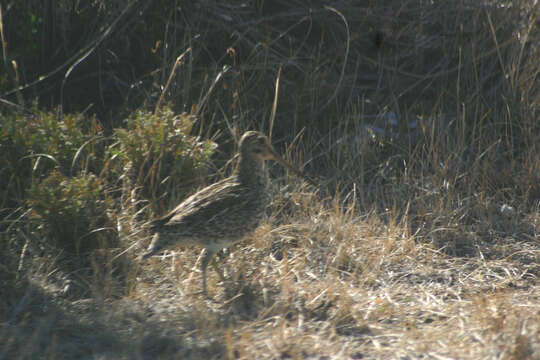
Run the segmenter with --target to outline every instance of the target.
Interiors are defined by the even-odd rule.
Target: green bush
[[[101,150],[96,147],[96,143],[92,140],[100,137],[102,133],[101,127],[95,118],[90,118],[82,114],[69,114],[62,117],[55,113],[47,112],[40,112],[36,111],[35,115],[27,116],[16,114],[9,114],[1,115],[0,138],[0,177],[1,201],[0,205],[2,209],[16,207],[23,203],[25,190],[29,188],[36,180],[47,177],[50,172],[55,169],[66,175],[73,173],[82,166],[84,169],[98,171],[101,166],[102,156],[95,153]]]
[[[113,206],[113,199],[107,196],[104,190],[104,184],[93,174],[81,175],[74,177],[68,177],[57,171],[52,171],[50,175],[42,181],[32,186],[27,195],[27,203],[32,211],[31,217],[39,219],[38,228],[49,245],[63,249],[69,253],[80,254],[95,249],[107,247],[107,240],[112,238],[110,234],[111,227],[108,214]]]
[[[159,205],[155,202],[167,194],[170,201],[175,201],[191,188],[196,178],[202,174],[203,165],[212,154],[216,144],[209,140],[201,140],[197,137],[190,135],[195,118],[186,114],[176,115],[169,109],[165,109],[155,114],[142,111],[137,112],[127,119],[126,129],[115,129],[116,143],[110,147],[111,155],[120,158],[130,184],[128,191],[135,187],[140,190],[142,197],[152,200],[152,205]],[[169,203],[162,206],[168,207]]]

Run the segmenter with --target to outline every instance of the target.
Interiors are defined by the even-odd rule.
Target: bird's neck
[[[266,177],[263,165],[263,162],[251,156],[244,154],[240,154],[238,166],[238,176],[242,182],[256,186],[266,186]]]

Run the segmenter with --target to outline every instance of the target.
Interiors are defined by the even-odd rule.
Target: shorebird
[[[253,232],[265,216],[265,211],[270,199],[270,195],[266,187],[266,180],[263,164],[265,160],[273,160],[300,176],[303,175],[277,154],[265,135],[256,131],[249,131],[243,134],[239,143],[238,158],[238,164],[231,176],[202,189],[186,199],[166,215],[151,222],[149,228],[154,235],[146,253],[142,254],[142,259],[146,258],[169,248],[197,245],[203,248],[201,265],[202,269],[202,283],[203,293],[207,295],[206,280],[206,268],[210,261],[223,281],[225,276],[218,269],[213,255],[222,249],[242,240]]]

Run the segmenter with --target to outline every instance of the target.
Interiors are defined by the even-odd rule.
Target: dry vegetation
[[[2,4],[3,75],[0,79],[0,185],[1,189],[0,260],[0,359],[540,359],[540,64],[539,4],[535,1],[492,2],[395,0],[386,2],[362,1],[261,1],[245,2],[115,1],[84,5],[69,1]],[[172,207],[197,187],[227,175],[232,165],[226,161],[235,150],[231,139],[249,128],[271,133],[277,150],[315,179],[315,187],[275,167],[270,168],[272,203],[268,218],[252,237],[219,255],[227,280],[223,283],[212,269],[208,271],[209,298],[201,295],[198,248],[179,249],[141,263],[137,257],[150,240],[143,223]],[[84,36],[74,38],[79,23]],[[31,30],[13,33],[18,26]],[[43,34],[37,41],[32,30]],[[50,106],[61,110],[41,111]]]

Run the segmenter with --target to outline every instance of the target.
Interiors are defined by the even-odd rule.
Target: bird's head
[[[259,132],[255,131],[247,131],[242,137],[239,144],[239,151],[241,155],[248,156],[252,156],[261,161],[268,160],[274,160],[281,163],[282,159],[275,151],[269,141],[267,137],[263,134]]]
[[[291,171],[295,174],[311,183],[311,180],[306,177],[302,172],[298,170],[276,153],[268,138],[260,132],[256,131],[247,131],[242,136],[239,143],[239,152],[242,157],[251,157],[260,161],[269,160],[273,160]]]

